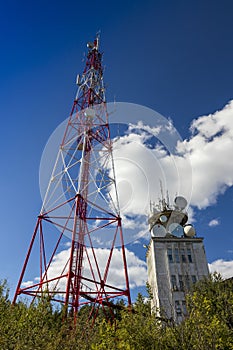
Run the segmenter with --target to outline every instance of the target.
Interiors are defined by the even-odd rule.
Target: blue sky
[[[233,97],[233,53],[232,40],[233,32],[232,17],[233,5],[231,0],[217,1],[213,0],[195,1],[122,1],[116,2],[104,1],[95,2],[67,1],[43,1],[37,2],[21,1],[1,2],[0,6],[1,54],[0,58],[1,130],[1,180],[0,184],[1,234],[0,257],[0,279],[7,278],[11,289],[14,290],[22,265],[41,204],[39,188],[39,164],[44,147],[51,133],[69,114],[76,89],[75,82],[76,74],[82,71],[84,64],[82,60],[86,47],[86,42],[92,40],[97,31],[101,30],[101,47],[104,52],[105,78],[108,101],[131,102],[152,108],[171,120],[183,139],[191,140],[192,136],[189,129],[194,119],[220,111]],[[220,188],[212,190],[217,200],[201,208],[194,207],[195,226],[198,235],[204,237],[207,257],[209,263],[222,259],[229,262],[227,269],[233,271],[233,242],[231,212],[233,196],[229,166],[232,154],[221,145],[221,157],[217,156],[211,160],[211,164],[221,159],[222,175],[229,171],[229,178],[221,182]],[[213,177],[215,173],[206,166],[200,175],[204,177]],[[136,244],[134,250],[141,259],[145,256],[144,250]],[[208,226],[213,219],[217,225]],[[195,189],[198,194],[197,183]]]

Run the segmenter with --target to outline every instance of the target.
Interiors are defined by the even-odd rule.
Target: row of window
[[[186,289],[190,289],[190,285],[196,283],[197,281],[197,279],[195,275],[190,275],[192,276],[187,275],[183,276],[184,275],[178,275],[178,279],[176,275],[171,275],[171,285],[173,290],[176,291],[183,291]]]
[[[187,262],[192,263],[193,261],[191,249],[180,249],[176,248],[173,250],[172,248],[168,248],[167,250],[168,260],[170,263],[177,262],[175,263],[185,262],[183,263]]]

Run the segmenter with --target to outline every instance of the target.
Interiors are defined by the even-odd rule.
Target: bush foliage
[[[100,313],[93,328],[89,327],[87,321],[89,312],[88,307],[84,307],[80,312],[76,326],[73,325],[72,317],[65,318],[63,309],[55,310],[48,300],[41,300],[33,307],[22,301],[13,306],[9,299],[9,293],[5,280],[0,285],[0,350],[35,350],[39,349],[54,350],[80,349],[95,350],[119,349],[126,350],[168,349],[203,350],[214,349],[233,350],[233,279],[223,281],[220,276],[215,274],[195,285],[192,291],[187,297],[188,317],[179,325],[163,322],[150,311],[150,300],[139,294],[137,299],[130,312],[125,308],[117,311],[115,324],[108,323]]]

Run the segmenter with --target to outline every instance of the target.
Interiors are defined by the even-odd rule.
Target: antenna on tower
[[[167,205],[168,209],[170,206],[169,193],[167,189]]]
[[[167,209],[166,201],[164,197],[163,187],[161,179],[160,180],[160,184],[161,198],[162,209],[163,211]]]

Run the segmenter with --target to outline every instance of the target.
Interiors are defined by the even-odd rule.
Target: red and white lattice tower
[[[84,305],[91,305],[90,312],[90,319],[94,320],[100,307],[108,314],[113,315],[112,308],[118,298],[126,299],[126,304],[131,305],[126,258],[118,201],[109,124],[105,98],[105,90],[103,80],[102,54],[99,50],[99,37],[92,43],[88,43],[88,50],[85,67],[82,75],[77,77],[78,89],[62,141],[59,148],[57,157],[44,198],[43,203],[30,244],[16,290],[13,303],[17,301],[18,296],[23,295],[30,296],[33,301],[46,295],[53,302],[64,304],[76,321],[80,308]],[[39,258],[33,260],[36,253]]]

